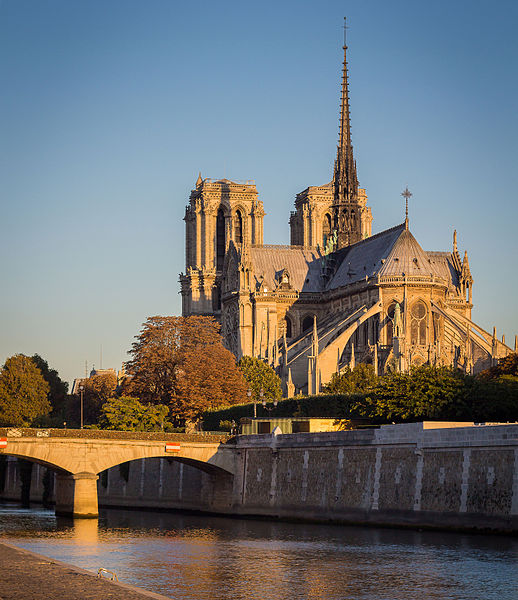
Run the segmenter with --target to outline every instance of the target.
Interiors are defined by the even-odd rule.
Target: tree
[[[244,401],[246,386],[236,366],[234,356],[223,348],[219,331],[219,324],[211,317],[196,316],[184,317],[173,317],[155,316],[147,319],[129,352],[133,359],[127,363],[127,371],[132,377],[130,385],[131,393],[145,402],[170,405],[175,420],[196,419],[204,409],[224,403],[229,404]]]
[[[334,373],[329,383],[324,386],[324,393],[335,394],[349,394],[362,393],[370,390],[374,388],[378,382],[378,378],[375,374],[374,368],[371,364],[358,363],[352,371],[348,366],[340,374]]]
[[[481,372],[478,376],[479,379],[494,379],[506,375],[518,377],[518,353],[511,353],[505,357],[501,358],[496,366],[492,367]]]
[[[178,379],[176,395],[172,398],[171,405],[173,414],[192,421],[198,421],[204,411],[216,408],[245,402],[247,386],[243,376],[236,364],[234,355],[219,343],[210,346],[200,347],[195,351],[186,352],[182,361],[180,375]]]
[[[45,421],[52,425],[56,425],[61,426],[66,419],[67,400],[68,398],[68,383],[63,381],[59,376],[57,370],[50,368],[48,362],[36,353],[31,358],[49,385],[49,390],[48,399],[52,408],[52,413],[48,416],[44,417]]]
[[[117,376],[113,373],[102,373],[95,374],[82,381],[83,388],[85,413],[85,421],[92,423],[96,422],[99,417],[102,405],[111,397],[114,395],[117,385]]]
[[[238,366],[242,373],[247,383],[248,387],[252,392],[252,398],[259,401],[260,395],[260,390],[263,389],[264,399],[267,401],[279,400],[282,396],[281,380],[275,372],[272,367],[256,357],[244,356],[238,361]]]
[[[424,365],[410,369],[410,373],[393,373],[381,378],[373,393],[376,402],[378,415],[390,420],[427,419],[470,419],[471,413],[470,393],[473,383],[473,378],[456,369],[449,367],[437,367]]]
[[[41,372],[37,367],[32,359],[22,354],[17,354],[7,359],[0,373],[0,424],[6,426],[29,426],[39,416],[48,414],[51,409],[48,399],[49,385],[45,380]]]
[[[169,409],[166,405],[160,405],[142,404],[137,398],[124,396],[119,398],[111,398],[102,406],[99,421],[99,426],[103,429],[126,431],[156,431],[163,430],[166,423]]]

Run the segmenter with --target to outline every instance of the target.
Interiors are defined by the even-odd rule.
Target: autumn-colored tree
[[[102,429],[106,429],[124,431],[157,431],[164,430],[164,425],[166,425],[169,408],[164,405],[143,404],[136,398],[123,396],[119,398],[111,398],[102,406],[99,421],[99,425]]]
[[[263,389],[263,400],[270,402],[276,400],[280,400],[282,396],[281,380],[272,367],[256,357],[244,356],[238,361],[238,367],[242,372],[247,383],[248,389],[252,391],[251,398],[256,401],[260,401],[260,390]]]
[[[100,373],[91,375],[88,379],[83,380],[82,384],[84,388],[83,393],[85,422],[94,423],[99,417],[102,405],[111,397],[114,395],[117,385],[117,378],[115,373]]]
[[[203,409],[223,403],[230,404],[244,400],[246,387],[242,378],[236,367],[234,356],[223,348],[219,331],[219,324],[211,317],[196,316],[184,317],[155,316],[148,318],[130,351],[132,358],[126,365],[128,373],[132,378],[129,385],[132,395],[138,396],[143,402],[170,405],[175,420],[196,419]]]
[[[197,421],[203,412],[220,406],[236,404],[245,402],[247,386],[242,373],[237,367],[234,355],[219,343],[208,346],[201,346],[194,350],[185,353],[182,361],[178,379],[176,395],[172,399],[171,406],[173,414],[178,415],[192,421]]]
[[[369,364],[359,363],[352,370],[347,366],[340,374],[334,373],[329,383],[324,386],[324,393],[335,394],[353,394],[366,392],[374,388],[378,382],[378,378],[375,374],[374,367]]]
[[[47,414],[52,410],[48,399],[49,385],[32,359],[22,354],[17,354],[7,359],[0,372],[0,425],[9,426],[29,426],[39,416]]]

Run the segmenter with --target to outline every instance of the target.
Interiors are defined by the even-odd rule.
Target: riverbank
[[[96,577],[93,573],[73,566],[5,543],[0,540],[0,600],[54,600],[58,598],[63,598],[67,600],[97,600],[108,597],[112,600],[171,600],[168,597],[131,586]]]

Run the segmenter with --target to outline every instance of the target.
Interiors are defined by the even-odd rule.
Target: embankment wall
[[[216,499],[213,476],[194,467],[169,459],[144,459],[113,468],[99,478],[99,505],[202,510],[239,515],[366,524],[518,532],[518,425],[446,427],[433,422],[383,426],[379,429],[305,434],[238,436],[235,446],[238,469],[223,501],[220,490]],[[15,460],[10,460],[2,497],[20,499],[20,482],[17,478]],[[40,501],[43,494],[42,476],[44,467],[36,467],[33,471],[32,498]]]

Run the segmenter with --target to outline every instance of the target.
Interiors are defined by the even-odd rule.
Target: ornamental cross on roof
[[[404,191],[400,194],[405,198],[406,205],[405,212],[405,223],[407,230],[408,228],[408,199],[414,195],[409,191],[408,186],[406,186]]]

